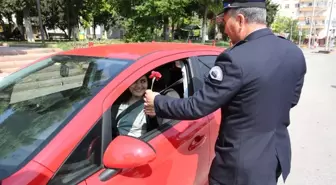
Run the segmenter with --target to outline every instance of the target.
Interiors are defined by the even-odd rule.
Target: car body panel
[[[46,184],[53,175],[53,172],[49,170],[49,169],[37,162],[33,160],[31,160],[27,165],[8,178],[4,179],[0,184],[5,185],[29,185]]]
[[[190,121],[182,121],[149,142],[149,143],[155,150],[157,155],[155,160],[147,165],[136,168],[125,170],[105,182],[100,181],[99,176],[104,170],[102,170],[93,175],[88,177],[86,181],[88,185],[93,185],[100,184],[104,185],[123,184],[123,185],[144,184],[204,184],[207,178],[209,162],[209,139],[207,138],[209,134],[209,127],[207,117],[205,117],[198,120]],[[198,143],[194,141],[201,137]]]
[[[99,176],[104,170],[98,172],[86,180],[87,184],[92,185],[101,183],[106,185],[119,183],[128,184],[183,184],[205,184],[206,182],[210,165],[210,127],[208,118],[207,116],[200,119],[191,121],[183,121],[178,123],[171,128],[160,135],[149,141],[149,143],[157,152],[157,157],[153,162],[148,165],[133,169],[126,170],[106,181],[102,183],[99,179]],[[121,87],[115,88],[120,90],[123,92],[134,80],[139,78],[143,74],[158,66],[162,65],[168,62],[195,55],[193,52],[186,52],[173,55],[169,55],[153,61],[154,62],[149,62],[135,73],[130,76]],[[114,101],[104,102],[104,106],[108,107]],[[209,54],[209,52],[202,52],[205,54]],[[110,100],[108,96],[106,100]]]
[[[161,55],[165,55],[161,52],[172,52],[177,53],[183,51],[212,50],[212,51],[216,50],[223,51],[223,48],[213,47],[215,46],[209,46],[201,44],[195,44],[173,43],[156,42],[154,43],[138,43],[120,44],[116,44],[87,48],[83,48],[61,52],[60,54],[69,55],[95,56],[100,57],[112,58],[131,59],[135,60],[153,53],[160,53]]]
[[[15,179],[23,172],[30,172],[33,168],[36,173],[27,174],[25,178],[21,178],[20,184],[45,184],[43,179],[40,183],[42,174],[45,179],[50,179],[80,142],[84,136],[121,93],[125,90],[139,77],[151,69],[179,58],[189,57],[201,54],[208,55],[218,55],[224,49],[207,46],[198,46],[192,47],[192,44],[182,44],[181,50],[174,48],[174,44],[165,50],[157,52],[154,51],[156,44],[145,49],[137,51],[133,48],[129,54],[122,54],[126,58],[130,56],[138,57],[137,61],[123,71],[105,87],[81,110],[73,118],[28,164],[11,176],[2,181],[2,185],[7,185],[16,183]],[[218,133],[218,126],[213,127],[212,124],[218,124],[220,120],[218,111],[216,114],[207,116],[198,120],[180,122],[158,136],[148,142],[157,150],[157,159],[148,165],[123,172],[119,174],[111,179],[112,184],[156,184],[165,181],[169,184],[203,184],[206,179],[210,164],[213,152],[214,143]],[[115,50],[114,54],[108,54],[107,47],[105,51],[100,50],[105,47],[95,47],[91,48],[60,53],[62,54],[107,57],[114,57],[118,55],[117,51],[122,52],[122,50]],[[102,169],[84,181],[80,185],[89,184],[105,184],[99,180],[98,175],[105,169]],[[136,45],[138,49],[142,45]],[[200,141],[195,143],[195,139]]]
[[[208,116],[210,128],[210,137],[209,137],[211,149],[210,154],[210,160],[212,160],[215,156],[214,148],[216,143],[218,134],[219,134],[219,130],[221,121],[221,109],[217,110]]]
[[[211,154],[210,157],[211,161],[215,156],[214,147],[217,140],[217,137],[219,133],[219,129],[221,121],[221,109],[217,110],[208,116],[209,120],[210,130],[210,138],[209,136],[211,149],[210,154]],[[199,62],[198,61],[199,66],[194,68],[198,70],[200,70],[196,72],[202,82],[202,84],[204,83],[204,79],[203,78],[210,70],[213,65],[214,65],[215,61],[214,61],[210,63],[212,64],[207,66],[208,67],[206,71],[201,70],[205,68],[199,67],[204,64],[202,64]],[[197,56],[207,56],[211,54],[207,54],[203,55],[202,53]],[[195,63],[199,60],[198,57],[194,57]],[[210,64],[208,61],[207,64]],[[215,60],[215,58],[212,59]]]

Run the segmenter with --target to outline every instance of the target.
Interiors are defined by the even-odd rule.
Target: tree
[[[217,21],[217,15],[222,12],[223,8],[220,1],[215,1],[215,2],[210,4],[209,9],[209,10],[211,13],[210,20],[211,18],[211,23],[209,27],[209,38],[211,34],[211,37],[215,39],[216,39],[217,34],[220,30],[219,26],[223,26],[224,28],[224,25],[218,24]]]
[[[143,15],[158,19],[155,21],[158,21],[163,24],[163,32],[164,40],[168,40],[170,32],[169,31],[169,24],[171,20],[172,24],[177,21],[180,17],[184,17],[185,13],[184,9],[187,5],[191,3],[191,0],[169,0],[171,1],[163,0],[146,0],[140,5],[136,6],[136,11],[141,15]]]
[[[200,9],[202,13],[199,15],[202,15],[202,36],[201,34],[202,43],[206,42],[205,41],[205,37],[207,34],[207,25],[209,10],[210,12],[210,13],[217,13],[215,12],[211,12],[212,11],[217,11],[218,9],[214,7],[222,7],[220,2],[222,1],[218,0],[198,0],[199,6],[200,4]]]
[[[84,28],[86,28],[92,25],[93,25],[94,34],[94,38],[96,38],[96,34],[95,30],[97,25],[104,25],[104,28],[107,29],[115,22],[116,12],[113,5],[107,0],[85,0],[82,9],[80,13],[82,19],[81,23]]]
[[[298,41],[300,36],[299,35],[299,31],[298,20],[295,20],[288,17],[281,16],[277,16],[273,24],[272,25],[272,29],[275,33],[282,34],[286,34],[288,35],[288,39],[291,38],[292,38],[293,41]],[[306,33],[303,33],[301,38],[305,38]],[[290,35],[291,33],[292,35],[292,36]]]
[[[24,22],[25,32],[27,34],[27,38],[29,42],[34,42],[34,38],[32,26],[31,14],[35,13],[33,9],[36,9],[34,5],[35,5],[33,0],[1,0],[0,3],[0,13],[1,15],[9,20],[9,27],[7,30],[5,27],[5,31],[8,37],[9,38],[13,36],[12,33],[13,30],[12,25],[14,23],[12,19],[12,15],[16,13],[19,20],[18,19],[19,24]],[[23,32],[23,29],[19,31]]]
[[[274,21],[278,11],[279,7],[279,5],[277,4],[272,3],[271,0],[266,0],[266,4],[267,18],[267,26],[270,27]]]
[[[163,0],[108,0],[115,7],[117,16],[119,21],[126,30],[125,38],[127,42],[147,41],[163,36],[164,40],[168,40],[170,33],[173,37],[173,34],[169,30],[170,25],[173,31],[175,27],[184,17],[187,17],[191,15],[190,6],[193,5],[193,0],[169,0],[171,1]]]

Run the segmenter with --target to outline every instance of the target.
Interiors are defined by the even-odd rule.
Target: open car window
[[[85,106],[87,102],[93,98],[103,87],[131,63],[131,61],[127,60],[77,56],[65,56],[57,55],[34,64],[15,73],[7,77],[0,81],[0,134],[2,137],[0,143],[0,180],[10,175],[19,169],[24,165],[41,150],[71,119],[75,114]]]

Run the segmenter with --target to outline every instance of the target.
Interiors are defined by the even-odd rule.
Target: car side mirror
[[[108,168],[112,169],[116,169],[133,168],[148,164],[156,158],[156,153],[154,149],[147,143],[137,138],[129,136],[122,136],[120,135],[113,140],[109,145],[106,150],[103,157],[103,164]]]

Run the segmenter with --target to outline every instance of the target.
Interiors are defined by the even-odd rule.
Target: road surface
[[[286,185],[336,185],[336,52],[327,55],[312,53],[306,50],[305,53],[307,64],[307,72],[302,94],[299,104],[291,112],[291,124],[289,128],[292,144],[292,167],[291,172],[285,184]],[[279,179],[279,185],[284,185],[283,180]]]

